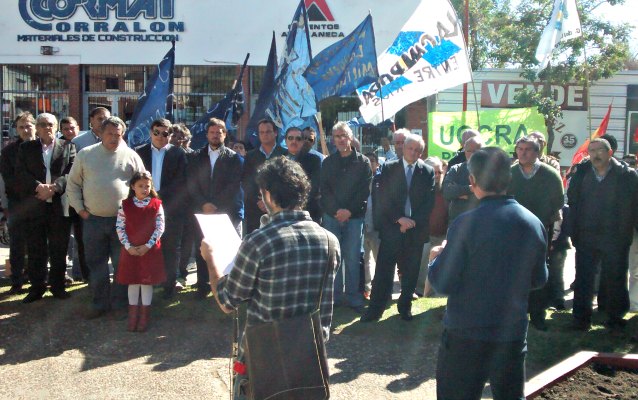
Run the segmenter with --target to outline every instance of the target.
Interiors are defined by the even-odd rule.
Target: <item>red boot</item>
[[[138,320],[137,328],[137,332],[145,332],[147,329],[147,327],[150,315],[150,306],[151,305],[147,306],[142,305],[140,309],[139,322]]]
[[[128,321],[127,330],[130,332],[135,332],[138,324],[138,318],[140,309],[140,305],[129,305],[128,308]]]

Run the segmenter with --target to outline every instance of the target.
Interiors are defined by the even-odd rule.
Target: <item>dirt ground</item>
[[[577,372],[566,380],[541,393],[539,399],[550,399],[554,400],[567,399],[594,400],[592,399],[638,399],[638,370],[626,370],[618,369],[605,365],[594,364],[580,369]]]

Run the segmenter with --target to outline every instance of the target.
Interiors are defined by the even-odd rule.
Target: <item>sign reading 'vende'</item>
[[[516,103],[515,98],[516,94],[524,89],[533,90],[542,92],[545,88],[545,84],[524,82],[506,81],[482,81],[481,96],[481,107],[488,108],[518,108],[523,105]],[[565,85],[551,85],[550,89],[553,97],[562,110],[587,110],[587,100],[586,89],[582,86],[574,84],[569,84]]]
[[[486,145],[499,147],[509,153],[514,153],[516,140],[532,131],[546,132],[544,118],[537,112],[536,108],[520,108],[516,109],[485,110],[479,111],[480,122],[477,120],[477,112],[437,112],[429,113],[428,156],[437,156],[445,160],[452,158],[460,147],[460,143],[462,132],[467,129],[477,129],[481,133]]]

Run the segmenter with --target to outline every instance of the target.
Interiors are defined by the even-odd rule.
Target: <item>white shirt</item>
[[[43,161],[46,169],[46,173],[45,184],[51,184],[51,164],[52,154],[54,146],[55,141],[53,141],[48,145],[42,143],[42,147]],[[52,203],[52,198],[48,198],[45,202]]]
[[[161,181],[163,162],[165,155],[169,145],[168,144],[159,150],[155,146],[151,145],[152,161],[152,174],[153,184],[156,191],[159,191],[161,188]]]
[[[208,149],[208,153],[210,161],[211,167],[211,175],[212,177],[215,165],[215,164],[218,158],[219,158],[220,152],[219,147],[217,150],[213,150],[209,144]]]

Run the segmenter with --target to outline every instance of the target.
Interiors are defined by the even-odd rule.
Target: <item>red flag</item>
[[[575,165],[582,161],[588,154],[588,147],[591,139],[587,139],[578,149],[574,155],[572,159],[571,166]],[[600,125],[592,135],[591,138],[597,138],[605,134],[607,129],[611,113],[612,105],[610,104],[607,112]]]

